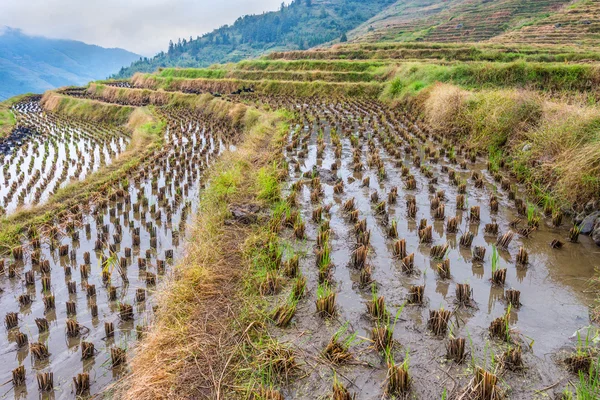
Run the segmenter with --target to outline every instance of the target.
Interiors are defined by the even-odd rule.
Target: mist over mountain
[[[41,93],[49,89],[69,85],[84,85],[90,81],[105,78],[118,71],[123,65],[127,65],[141,57],[137,54],[118,48],[109,49],[72,40],[51,39],[37,36],[30,36],[17,29],[6,27],[0,27],[0,101],[15,95],[31,92]]]

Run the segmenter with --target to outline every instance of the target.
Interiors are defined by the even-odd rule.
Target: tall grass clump
[[[562,398],[566,400],[590,400],[600,398],[600,357],[594,363],[587,373],[584,371],[578,371],[578,378],[573,385],[575,390],[574,394],[568,387],[563,393]]]
[[[600,196],[600,128],[599,107],[576,102],[569,104],[565,101],[548,98],[537,92],[514,89],[468,91],[452,85],[437,83],[409,98],[408,102],[421,111],[434,132],[445,138],[481,152],[488,152],[507,161],[519,180],[526,184],[530,192],[541,198],[549,194],[560,204],[584,203]]]

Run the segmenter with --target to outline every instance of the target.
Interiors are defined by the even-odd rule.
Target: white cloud
[[[0,35],[3,25],[21,29],[24,33],[55,38],[62,38],[78,40],[106,47],[121,47],[134,52],[149,56],[166,49],[169,41],[201,35],[225,24],[231,24],[240,16],[248,14],[259,14],[265,11],[277,10],[282,0],[112,0],[111,0],[0,0]]]

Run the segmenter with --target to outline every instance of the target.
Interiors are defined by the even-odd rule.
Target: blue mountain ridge
[[[53,39],[37,36],[30,36],[17,29],[0,27],[0,101],[16,95],[30,92],[41,93],[47,90],[68,85],[83,85],[93,80],[103,79],[118,71],[121,67],[139,59],[140,55],[118,48],[109,49],[72,40]]]

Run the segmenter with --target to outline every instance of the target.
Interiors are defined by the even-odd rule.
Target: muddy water
[[[0,308],[4,313],[18,312],[18,327],[4,330],[0,338],[0,383],[9,382],[1,386],[0,398],[75,398],[73,378],[82,373],[89,373],[92,395],[100,392],[124,371],[123,367],[112,367],[111,348],[130,349],[152,319],[153,309],[153,295],[181,253],[187,227],[196,212],[202,187],[201,174],[217,155],[232,145],[228,138],[232,131],[201,116],[182,111],[170,111],[164,115],[168,122],[163,148],[127,176],[128,182],[118,181],[108,191],[78,211],[60,216],[56,223],[58,228],[54,233],[50,227],[38,230],[41,247],[36,251],[31,240],[24,240],[24,259],[19,261],[9,256],[4,256],[5,268],[0,277]],[[47,346],[50,358],[37,360],[27,344],[19,348],[15,340],[19,332],[27,335],[29,344],[40,342]],[[54,393],[40,395],[36,378],[37,373],[54,373]],[[15,387],[11,382],[12,370],[21,365],[26,369],[26,383]],[[80,335],[68,338],[65,325],[68,319],[75,320],[80,327]],[[82,342],[94,343],[94,357],[82,360]],[[36,252],[41,260],[49,260],[50,272],[42,272],[40,264],[32,261]],[[39,318],[45,318],[50,326],[48,332],[39,332],[35,321]],[[122,305],[132,305],[133,318],[121,318],[120,311]],[[52,294],[55,298],[55,309],[45,309],[43,298]],[[105,323],[114,323],[114,337],[106,337]],[[19,297],[25,293],[30,295],[32,303],[20,306]],[[27,285],[25,278],[26,271],[34,271],[34,285]],[[67,313],[66,301],[75,302],[76,315]],[[50,277],[51,287],[43,291],[42,277]],[[68,245],[67,255],[59,256],[60,245]],[[9,265],[14,265],[15,276],[9,277]],[[68,289],[68,282],[75,282],[75,293]],[[91,314],[94,304],[98,309],[96,317]],[[90,271],[87,278],[82,273],[87,267]],[[109,279],[105,281],[103,271],[108,271]],[[139,236],[139,244],[133,242],[135,235]],[[95,295],[89,291],[92,284],[95,288]],[[146,299],[137,297],[141,290]],[[86,252],[90,258],[86,267]],[[114,236],[121,230],[120,239]],[[109,297],[113,289],[116,296]]]
[[[335,267],[332,280],[337,294],[337,317],[326,321],[314,312],[318,280],[314,251],[318,225],[311,221],[312,212],[318,205],[310,201],[311,185],[304,185],[298,197],[300,211],[307,226],[306,241],[294,240],[289,232],[285,233],[295,252],[302,253],[301,269],[308,282],[306,299],[301,300],[291,328],[275,330],[282,341],[292,343],[299,353],[302,364],[302,377],[283,387],[286,398],[315,398],[315,394],[324,396],[331,392],[334,369],[339,380],[361,399],[379,399],[384,394],[387,370],[383,357],[371,348],[370,335],[374,322],[368,314],[366,304],[371,298],[371,288],[359,288],[357,270],[348,265],[356,242],[353,227],[341,205],[353,197],[361,219],[365,218],[372,235],[368,262],[372,267],[372,277],[392,316],[406,303],[408,291],[412,285],[425,285],[425,306],[406,305],[394,330],[396,362],[409,358],[413,395],[418,398],[441,398],[444,389],[450,394],[457,394],[473,375],[468,364],[458,365],[445,361],[446,339],[434,337],[427,328],[429,310],[444,308],[452,311],[451,328],[453,336],[467,338],[469,359],[494,370],[491,354],[501,354],[508,346],[489,337],[488,328],[493,320],[504,315],[507,309],[504,292],[511,287],[521,292],[521,307],[510,311],[510,322],[516,342],[522,346],[526,370],[519,372],[503,372],[500,379],[510,398],[527,399],[535,397],[534,391],[554,384],[570,375],[559,362],[562,348],[574,345],[574,332],[590,325],[588,309],[595,299],[587,284],[598,264],[598,248],[586,237],[580,237],[579,243],[569,243],[566,238],[570,222],[565,220],[560,228],[553,228],[549,219],[543,217],[539,228],[528,237],[515,236],[507,249],[500,251],[499,268],[507,268],[506,284],[502,286],[492,285],[490,259],[497,236],[484,233],[485,223],[498,222],[500,235],[511,230],[509,223],[517,218],[527,219],[517,214],[513,202],[494,180],[482,159],[467,163],[467,170],[443,157],[436,163],[430,162],[423,154],[424,145],[440,148],[440,143],[417,141],[418,152],[438,181],[434,189],[445,191],[445,220],[436,220],[430,206],[432,195],[429,190],[430,181],[413,162],[413,156],[403,152],[403,161],[417,181],[416,190],[406,190],[397,159],[386,152],[375,128],[390,123],[392,134],[407,128],[398,114],[384,122],[379,116],[386,111],[382,105],[312,103],[301,105],[310,118],[296,127],[300,138],[309,133],[307,158],[298,158],[299,148],[288,153],[289,160],[300,160],[300,172],[290,168],[291,181],[298,181],[306,171],[320,170],[324,196],[319,205],[332,204],[330,214],[332,261]],[[390,219],[398,222],[398,238],[406,240],[408,254],[414,253],[416,273],[409,275],[402,272],[400,260],[393,257],[392,244],[382,217],[377,215],[370,195],[377,190],[380,200],[385,200],[392,187],[398,187],[398,203],[386,205]],[[334,367],[319,356],[331,337],[345,322],[363,341],[354,346],[355,361],[348,366]],[[452,184],[443,167],[453,170],[467,182],[467,210],[472,206],[481,206],[481,222],[469,224],[469,212],[456,209],[457,186]],[[435,267],[441,261],[430,258],[430,246],[449,243],[451,279],[439,279]],[[379,179],[376,168],[367,167],[368,137],[373,137],[387,175],[385,179]],[[330,135],[332,115],[337,115],[338,121],[334,125],[338,133],[343,131],[342,122],[351,127],[342,136],[342,157],[336,161]],[[469,283],[472,290],[472,307],[460,307],[456,304],[455,291],[458,283]],[[359,133],[363,172],[354,172],[350,136]],[[334,161],[338,166],[337,177],[344,181],[344,194],[334,194],[333,182],[322,179]],[[433,226],[433,244],[420,243],[417,230],[421,218]],[[450,216],[457,216],[460,222],[458,234],[446,234],[445,224]],[[515,258],[520,246],[529,252],[529,265],[517,267]],[[484,263],[474,262],[471,251],[476,245],[487,248]],[[406,201],[415,197],[418,211],[415,219],[407,218]],[[475,234],[471,248],[460,247],[459,239],[467,230]],[[476,188],[470,178],[473,171],[482,173],[485,183],[481,189]],[[317,157],[317,138],[321,130],[326,147],[322,157]],[[500,204],[498,212],[490,212],[490,194],[496,194]],[[563,383],[547,390],[547,394],[560,393],[566,384],[566,378]],[[560,249],[550,249],[552,239],[559,239],[566,244]],[[281,102],[272,105],[300,109],[297,105]],[[364,187],[361,180],[370,176],[370,186]],[[520,187],[516,197],[525,198]]]
[[[37,100],[16,104],[13,109],[20,127],[0,144],[0,159],[2,166],[0,177],[0,206],[8,215],[20,207],[42,203],[56,190],[67,185],[72,180],[79,180],[107,165],[116,157],[125,150],[130,140],[129,135],[119,129],[101,124],[93,125],[80,121],[68,121],[54,114],[42,112]]]

